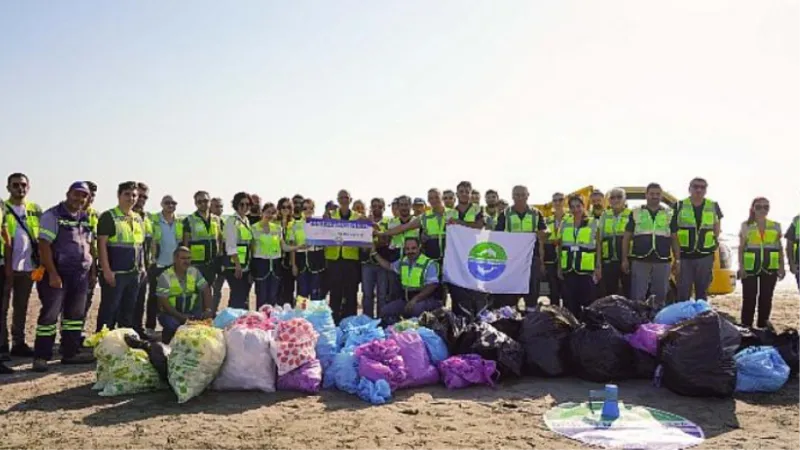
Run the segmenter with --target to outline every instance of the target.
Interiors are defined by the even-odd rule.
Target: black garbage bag
[[[539,305],[533,310],[527,312],[522,324],[519,336],[519,340],[525,351],[525,363],[522,372],[532,375],[554,377],[566,374],[569,368],[569,341],[571,333],[581,325],[571,312],[561,307],[553,305]]]
[[[633,349],[633,357],[634,361],[631,372],[630,377],[638,379],[653,379],[658,363],[657,359],[649,353],[638,349]]]
[[[667,388],[680,395],[700,397],[728,397],[733,394],[736,386],[736,366],[733,356],[741,341],[741,336],[733,325],[713,311],[707,311],[689,319],[681,322],[671,327],[659,341],[658,357],[663,367],[661,381]]]
[[[651,322],[654,316],[654,312],[651,306],[641,301],[630,300],[624,297],[617,295],[610,295],[594,301],[588,308],[589,309],[603,314],[607,322],[622,333],[627,334],[634,333],[640,324]]]
[[[151,364],[155,369],[163,381],[168,381],[168,372],[167,365],[170,348],[168,345],[156,341],[152,342],[143,340],[139,338],[128,335],[126,335],[124,339],[130,348],[137,349],[141,349],[145,351]]]
[[[504,308],[498,309],[484,313],[478,313],[479,320],[485,322],[489,323],[498,330],[504,333],[514,340],[518,340],[523,320],[523,316],[517,309],[506,307]]]
[[[577,376],[590,381],[599,382],[618,381],[630,377],[634,358],[633,349],[624,338],[621,332],[607,322],[601,313],[591,310],[584,310],[584,317],[585,323],[570,335],[570,350],[572,365]]]
[[[479,322],[469,324],[459,336],[453,354],[466,354],[475,353],[487,360],[497,361],[497,369],[502,379],[521,375],[524,358],[524,351],[520,343],[499,331],[489,323]]]
[[[774,331],[767,329],[755,329],[734,323],[733,325],[739,333],[741,342],[736,352],[737,353],[740,351],[749,347],[758,346],[772,346],[777,336],[777,335]]]
[[[432,330],[444,340],[448,347],[450,353],[454,355],[458,338],[465,328],[469,320],[462,317],[458,317],[449,310],[444,308],[440,308],[433,311],[423,313],[419,318],[419,324]]]
[[[800,364],[799,346],[800,342],[798,335],[798,330],[790,329],[776,336],[773,345],[790,368],[790,377],[797,377]]]

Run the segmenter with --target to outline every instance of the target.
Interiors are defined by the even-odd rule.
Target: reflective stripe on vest
[[[253,257],[263,259],[275,259],[280,257],[282,253],[281,245],[282,233],[282,229],[280,225],[270,222],[269,224],[269,231],[265,231],[263,227],[263,223],[260,222],[252,227],[253,240],[255,244],[254,247]]]
[[[474,223],[477,219],[477,215],[481,212],[480,207],[472,203],[467,210],[464,215],[463,222],[470,223]],[[460,213],[457,208],[455,210],[457,215],[456,217],[457,219],[460,217]]]
[[[336,260],[343,259],[347,260],[358,261],[360,252],[358,247],[344,246],[327,246],[324,251],[326,260]],[[331,215],[332,219],[342,220],[340,210],[337,208]],[[350,213],[349,221],[354,221],[358,220],[360,216],[356,212],[351,210]]]
[[[718,245],[717,240],[714,234],[714,226],[718,219],[716,212],[716,203],[707,199],[704,202],[700,225],[698,228],[694,212],[694,208],[690,198],[680,202],[680,207],[677,211],[677,235],[682,253],[689,253],[710,254],[714,252]]]
[[[236,256],[243,270],[248,270],[248,266],[251,258],[251,243],[253,240],[253,233],[250,225],[248,219],[242,220],[238,215],[233,217],[234,225],[236,226],[237,234],[237,254]],[[228,258],[224,258],[224,267],[227,269],[234,269],[235,265],[229,256]]]
[[[665,209],[659,209],[654,220],[649,210],[644,205],[634,211],[633,215],[635,224],[633,235],[633,241],[630,255],[635,258],[642,259],[654,254],[660,260],[666,261],[670,259],[671,239],[670,223],[671,221],[672,211]]]
[[[522,219],[512,207],[508,207],[504,212],[505,218],[505,232],[535,232],[538,228],[538,222],[541,216],[537,210],[527,209]]]
[[[149,216],[153,229],[152,234],[153,240],[158,244],[162,237],[161,222],[163,217],[163,213],[156,213]],[[180,246],[183,238],[183,222],[176,216],[174,216],[172,226],[175,232],[176,238]]]
[[[35,239],[38,239],[39,233],[39,223],[42,212],[41,208],[36,203],[24,201],[25,217],[19,217],[24,220],[29,232],[30,232]],[[9,200],[5,200],[7,207],[4,213],[5,226],[8,233],[8,238],[13,240],[17,231],[18,223],[17,219],[8,211],[14,211],[13,206]],[[31,245],[37,245],[36,242],[32,242]]]
[[[136,271],[143,255],[143,247],[145,239],[145,225],[140,215],[131,211],[126,215],[117,207],[110,210],[115,226],[115,235],[110,237],[107,244],[109,264],[113,273],[123,273]]]
[[[752,275],[756,275],[762,272],[768,273],[772,273],[778,270],[780,265],[780,244],[779,237],[781,233],[781,228],[779,223],[767,219],[763,237],[763,239],[756,223],[750,224],[747,229],[746,241],[743,256],[743,265],[746,273]]]
[[[584,274],[594,273],[596,264],[596,250],[597,220],[593,218],[588,218],[586,225],[577,228],[573,216],[565,216],[561,228],[561,242],[560,263],[563,272],[574,272]]]
[[[559,253],[555,246],[555,241],[560,238],[559,234],[560,227],[564,220],[570,214],[565,214],[557,221],[553,215],[545,219],[546,225],[549,232],[544,242],[544,260],[545,264],[555,264],[559,259]]]
[[[415,237],[419,238],[420,234],[420,229],[407,230],[405,232],[392,236],[390,244],[390,249],[400,250],[400,258],[402,258],[404,254],[404,250],[405,240],[410,237]],[[404,224],[399,218],[392,218],[388,223],[388,229],[392,229],[400,226]],[[412,217],[409,221],[414,219]]]
[[[169,280],[169,290],[164,290],[160,288],[156,291],[160,297],[167,296],[170,305],[178,311],[182,313],[188,313],[194,311],[198,299],[197,282],[197,278],[194,276],[192,268],[187,271],[185,283],[185,290],[181,285],[180,281],[172,266],[163,273]]]
[[[792,244],[793,248],[792,249],[793,261],[796,263],[800,262],[800,214],[793,219],[794,228],[795,232],[794,241]]]
[[[419,290],[423,288],[425,284],[425,276],[428,265],[433,261],[421,253],[412,266],[407,256],[400,260],[400,275],[402,287],[406,290]]]
[[[211,262],[218,254],[218,239],[221,234],[222,227],[218,216],[211,214],[209,216],[208,226],[204,219],[195,212],[186,218],[190,229],[186,230],[189,234],[189,247],[193,264],[206,264]]]
[[[602,216],[599,228],[601,233],[602,247],[602,261],[619,261],[621,257],[620,249],[630,214],[630,210],[626,208],[616,215],[612,209],[607,209]]]
[[[304,216],[298,219],[294,219],[289,223],[287,233],[287,240],[293,245],[298,246],[303,246],[306,242],[305,230],[304,227],[306,222]]]

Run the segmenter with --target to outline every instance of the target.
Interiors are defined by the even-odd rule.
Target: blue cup
[[[594,411],[593,407],[592,400],[602,400],[603,404],[601,412],[601,418],[604,420],[613,420],[619,418],[618,386],[613,384],[606,385],[604,390],[590,390],[590,400],[589,405],[591,410]]]

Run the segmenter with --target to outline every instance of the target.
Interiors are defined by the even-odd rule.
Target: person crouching
[[[211,289],[199,270],[191,265],[191,253],[188,247],[180,246],[173,252],[173,265],[162,273],[158,280],[156,291],[160,312],[158,319],[163,328],[162,340],[166,345],[170,342],[178,327],[191,319],[203,319],[212,317],[213,313],[211,308],[212,302]],[[202,296],[202,302],[199,301]]]

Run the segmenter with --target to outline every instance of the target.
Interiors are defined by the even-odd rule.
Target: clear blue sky
[[[192,192],[202,188],[228,200],[238,190],[252,191],[272,200],[299,192],[324,202],[345,186],[358,198],[424,195],[429,187],[452,187],[467,178],[481,191],[495,187],[508,199],[514,183],[528,184],[534,201],[545,201],[553,191],[595,184],[602,188],[658,181],[678,195],[685,194],[689,178],[703,174],[712,184],[708,195],[719,200],[728,218],[723,227],[733,232],[755,194],[772,198],[774,216],[786,221],[800,210],[800,39],[797,1],[502,1],[169,1],[0,1],[0,150],[5,172],[24,171],[32,178],[31,198],[47,206],[59,201],[73,179],[94,179],[100,186],[99,207],[112,206],[117,182],[130,179],[148,181],[154,198],[170,192],[189,212]]]

